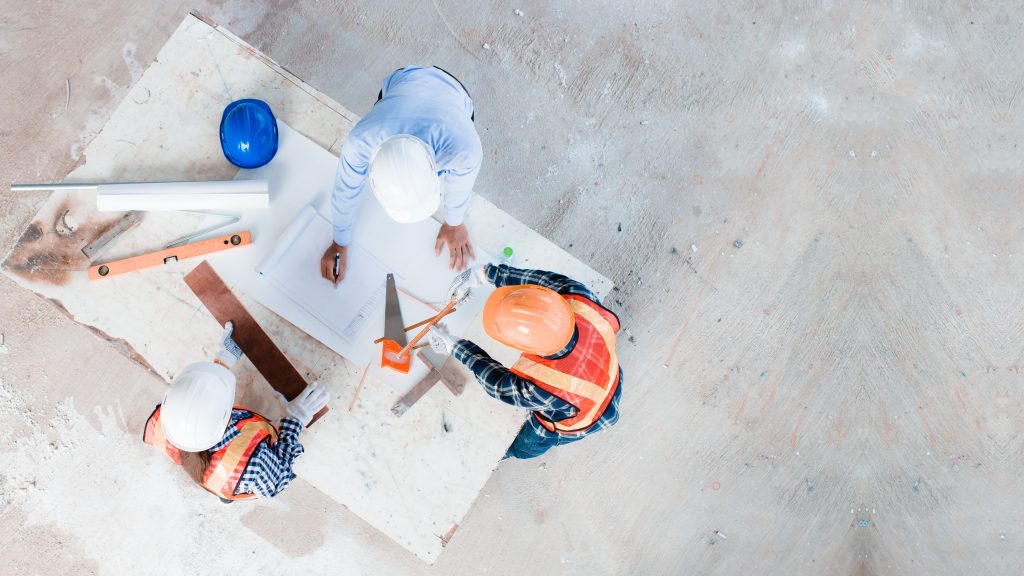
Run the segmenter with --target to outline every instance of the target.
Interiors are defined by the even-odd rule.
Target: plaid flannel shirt
[[[572,417],[578,410],[571,404],[533,384],[530,380],[520,377],[492,358],[483,350],[469,340],[459,340],[452,354],[471,371],[489,395],[508,404],[536,412],[553,422]],[[515,268],[505,265],[487,264],[486,271],[488,280],[497,287],[528,284],[544,286],[564,295],[578,295],[600,304],[596,295],[583,284],[563,275],[547,271]],[[618,404],[623,376],[621,366],[619,372],[620,384],[614,399],[597,422],[583,432],[563,434],[551,432],[544,428],[536,418],[530,418],[525,425],[540,436],[584,436],[611,426],[618,420]],[[576,342],[572,342],[555,356],[565,355]]]
[[[253,452],[234,493],[254,493],[266,498],[271,498],[286,488],[295,477],[292,468],[293,461],[305,451],[299,440],[299,436],[302,426],[298,420],[286,416],[281,421],[278,431],[279,435],[277,442],[271,446],[268,440],[261,442]],[[208,450],[212,452],[220,450],[237,437],[240,432],[235,424],[240,420],[251,417],[253,413],[247,410],[233,409],[226,432],[220,442]]]

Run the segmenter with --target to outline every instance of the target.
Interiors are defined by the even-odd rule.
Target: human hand
[[[435,245],[435,255],[440,257],[442,247],[447,245],[450,257],[450,269],[464,270],[470,261],[476,258],[469,237],[468,231],[465,225],[451,226],[446,223],[440,227]]]
[[[229,321],[225,324],[225,331],[222,336],[221,349],[215,358],[223,364],[230,369],[238,359],[242,356],[243,352],[236,342],[232,339],[233,329],[233,322]]]
[[[486,269],[486,265],[478,265],[464,271],[458,275],[454,277],[447,293],[449,300],[454,299],[459,305],[472,295],[472,290],[488,283]]]
[[[303,427],[307,427],[315,415],[328,404],[328,395],[325,387],[318,382],[312,382],[297,396],[286,405],[286,414],[291,417],[299,421]]]
[[[331,282],[336,286],[344,279],[347,265],[347,246],[342,246],[332,241],[332,243],[325,251],[321,258],[320,264],[322,277]],[[338,257],[338,276],[334,275],[336,256]]]
[[[448,355],[452,354],[457,343],[458,339],[452,336],[446,327],[442,324],[436,324],[429,329],[428,336],[431,347],[436,353]]]

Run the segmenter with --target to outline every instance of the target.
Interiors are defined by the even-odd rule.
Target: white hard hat
[[[235,395],[235,378],[231,371],[213,362],[198,362],[186,366],[173,381],[162,405],[160,420],[166,439],[173,445],[183,451],[198,452],[209,449],[222,439],[230,417]]]
[[[401,223],[414,223],[428,218],[437,210],[441,200],[441,189],[432,151],[424,142],[412,136],[402,135],[386,139],[378,148],[370,161],[368,175],[375,197],[392,219]]]

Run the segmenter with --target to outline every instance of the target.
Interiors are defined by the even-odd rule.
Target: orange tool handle
[[[402,330],[406,332],[422,326],[430,322],[438,320],[451,313],[456,312],[455,307],[445,312],[441,312],[436,315],[406,327]],[[386,338],[381,337],[373,341],[374,344],[383,342]]]
[[[409,372],[411,364],[411,355],[406,355],[404,361],[398,353],[403,349],[396,341],[389,339],[383,339],[381,358],[381,366],[406,374]]]
[[[421,339],[428,333],[430,328],[455,309],[456,301],[454,297],[441,311],[438,315],[428,321],[426,326],[403,348],[398,352],[397,357],[401,358],[406,355],[407,351],[410,349]]]
[[[91,266],[88,270],[89,280],[96,280],[138,270],[159,266],[167,263],[252,244],[252,236],[249,230],[200,241],[116,261]]]

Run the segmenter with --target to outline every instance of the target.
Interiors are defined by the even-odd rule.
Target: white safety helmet
[[[187,365],[173,381],[162,405],[160,420],[166,439],[178,449],[189,452],[199,452],[209,449],[222,439],[229,421],[234,400],[236,380],[231,371],[220,365],[212,362],[199,362]]]
[[[389,137],[378,147],[370,161],[368,175],[375,197],[392,219],[401,223],[414,223],[430,217],[439,207],[441,200],[441,187],[435,164],[433,151],[420,139],[407,135]]]

